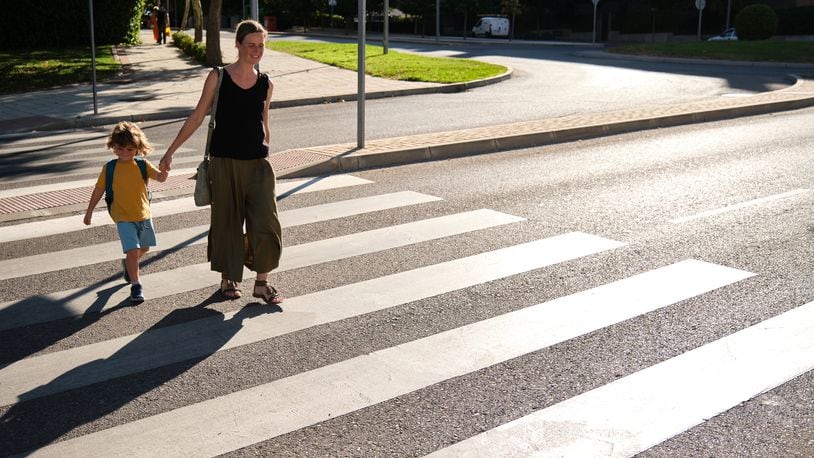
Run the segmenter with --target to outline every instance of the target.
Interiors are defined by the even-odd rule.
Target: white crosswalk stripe
[[[386,400],[461,375],[492,365],[707,291],[750,276],[747,272],[689,261],[491,319],[268,384],[61,443],[43,450],[45,456],[86,455],[93,452],[108,455],[135,453],[142,456],[175,455],[214,456]]]
[[[464,214],[438,218],[289,247],[284,254],[276,271],[280,272],[328,261],[359,255],[479,229],[519,221],[516,217],[489,211],[478,211]],[[85,314],[92,311],[99,312],[109,309],[127,301],[129,292],[121,281],[116,280],[97,285],[60,292],[38,297],[34,300],[12,301],[0,304],[0,329],[5,329]],[[154,274],[142,275],[141,282],[150,288],[152,298],[173,295],[217,284],[220,278],[209,271],[209,263],[200,263]]]
[[[537,456],[604,456],[621,457],[632,456],[736,405],[814,368],[814,301],[783,314],[621,379],[466,440],[433,454],[438,457]]]
[[[435,197],[406,191],[313,206],[305,208],[282,211],[279,215],[282,227],[286,228],[338,218],[439,200]],[[121,258],[121,245],[118,240],[79,248],[36,255],[0,262],[0,279],[14,278],[92,264]],[[174,231],[159,233],[161,246],[167,249],[190,246],[207,242],[208,224]]]
[[[0,227],[0,243],[22,240],[84,230],[101,225],[110,225],[114,224],[105,210],[94,212],[94,226],[84,226],[81,216],[75,216],[36,221]],[[332,189],[369,183],[369,181],[357,177],[346,175],[337,175],[318,180],[298,180],[285,182],[278,185],[278,194],[315,192]],[[191,196],[177,199],[153,203],[150,208],[153,218],[201,210],[201,207],[196,207]],[[95,185],[96,179],[83,181],[48,185],[49,189],[56,190]],[[32,194],[39,191],[33,191],[28,187],[29,191],[21,191],[19,195]],[[191,168],[188,173],[195,173]]]
[[[386,270],[372,264],[364,280],[339,278],[327,288],[304,288],[308,292],[286,299],[280,308],[227,303],[211,306],[211,313],[152,327],[151,300],[175,311],[202,307],[198,300],[188,303],[185,294],[217,289],[219,275],[191,255],[178,264],[141,276],[149,300],[125,312],[133,323],[143,319],[140,333],[97,318],[128,303],[128,288],[120,279],[80,282],[21,299],[0,296],[0,343],[11,342],[20,347],[0,350],[0,448],[6,453],[39,456],[213,456],[233,452],[311,428],[332,428],[331,422],[349,415],[365,415],[377,406],[500,366],[629,322],[733,290],[762,274],[686,257],[574,287],[567,294],[546,296],[503,311],[500,296],[481,296],[479,288],[593,265],[633,252],[624,241],[578,231],[536,235],[524,231],[533,218],[484,208],[463,208],[450,201],[414,190],[382,191],[371,181],[348,174],[309,180],[280,181],[277,192],[284,197],[298,195],[312,202],[280,211],[282,226],[310,233],[302,243],[286,245],[277,274],[304,277],[343,270],[341,264],[411,249],[440,253],[439,260]],[[642,452],[803,373],[814,370],[814,301],[558,402],[431,448],[433,456],[628,456]],[[377,314],[398,313],[416,304],[453,297],[487,303],[480,316],[368,350],[349,351],[350,356],[236,388],[230,386],[227,358],[292,338],[305,353],[318,351],[314,333],[332,334],[332,327],[355,330]],[[74,248],[0,259],[0,286],[76,268],[93,270],[122,257],[119,242],[108,238]],[[141,379],[176,366],[191,367],[211,363],[216,391],[206,392],[201,399],[166,403],[125,418],[112,414],[141,398],[171,399],[173,372],[154,385],[138,386]],[[0,226],[0,243],[36,243],[38,237],[66,238],[86,229],[78,215]],[[191,225],[159,233],[159,251],[183,255],[187,247],[206,243],[208,226]],[[71,398],[89,399],[100,386],[133,382],[133,392],[113,402],[103,396],[86,414],[75,411]],[[325,224],[398,214],[398,222],[322,236]],[[152,204],[153,216],[189,216],[200,210],[188,196]],[[1,190],[0,197],[87,186],[86,180]],[[364,186],[366,197],[317,199],[330,191]],[[97,212],[95,227],[111,224],[105,212]],[[488,243],[501,231],[522,236]],[[485,246],[461,255],[460,243],[476,247]],[[59,412],[53,421],[42,412]],[[13,148],[34,148],[23,142]]]
[[[239,312],[134,336],[130,336],[72,351],[54,353],[21,361],[0,371],[0,404],[36,397],[75,387],[79,378],[86,384],[130,373],[118,371],[138,371],[219,351],[277,336],[319,324],[365,314],[488,281],[619,246],[617,242],[574,233],[428,267],[387,276],[287,300],[283,318],[268,314],[249,319],[238,316]],[[41,387],[26,395],[21,392],[32,389],[62,372],[68,372],[82,364],[89,364],[92,372],[66,377],[69,387],[55,382],[51,388]],[[242,321],[240,330],[226,342],[217,339],[207,346],[207,335],[221,335],[217,328],[233,326],[234,320]],[[477,275],[464,275],[478,268]],[[47,373],[35,376],[44,369]],[[320,310],[316,316],[312,310]]]

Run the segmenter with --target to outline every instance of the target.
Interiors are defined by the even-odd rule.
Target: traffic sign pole
[[[705,0],[695,0],[695,5],[698,10],[699,10],[698,23],[697,37],[700,41],[701,37],[702,15],[706,2]]]
[[[365,24],[366,4],[365,0],[359,0],[358,7],[358,39],[357,86],[357,148],[360,149],[364,148],[365,132],[365,54],[366,28]]]
[[[593,25],[592,43],[596,43],[597,25],[597,7],[599,0],[592,0],[593,6],[594,6]]]

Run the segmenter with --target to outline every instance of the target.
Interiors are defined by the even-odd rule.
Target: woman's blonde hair
[[[143,131],[135,124],[131,122],[123,121],[116,124],[107,142],[107,148],[111,149],[117,146],[134,146],[138,151],[137,155],[145,156],[152,152],[153,148]]]
[[[243,43],[243,40],[248,34],[253,33],[262,32],[265,39],[268,35],[268,33],[264,27],[257,21],[249,19],[241,21],[236,28],[236,41],[241,44]]]

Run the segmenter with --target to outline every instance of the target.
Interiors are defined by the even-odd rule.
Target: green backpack
[[[108,213],[110,213],[113,201],[113,195],[112,184],[115,167],[118,160],[116,159],[111,159],[106,165],[106,179],[105,200]],[[134,158],[139,168],[146,187],[148,183],[147,166],[146,161],[140,157],[136,157]],[[152,197],[151,193],[148,188],[148,201],[150,201]]]

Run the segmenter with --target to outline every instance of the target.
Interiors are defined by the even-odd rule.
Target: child
[[[84,224],[90,225],[93,211],[103,195],[107,194],[108,210],[117,227],[123,250],[127,257],[123,262],[125,281],[131,283],[130,301],[136,305],[144,301],[143,289],[139,279],[139,260],[152,246],[156,246],[156,238],[151,219],[147,186],[148,179],[164,182],[168,177],[168,171],[161,172],[154,166],[142,157],[152,151],[152,147],[142,130],[136,125],[130,122],[119,122],[114,128],[107,142],[107,148],[112,149],[117,158],[104,165],[94,189],[84,219]],[[112,193],[107,192],[108,187],[107,176],[111,176],[110,189]]]

